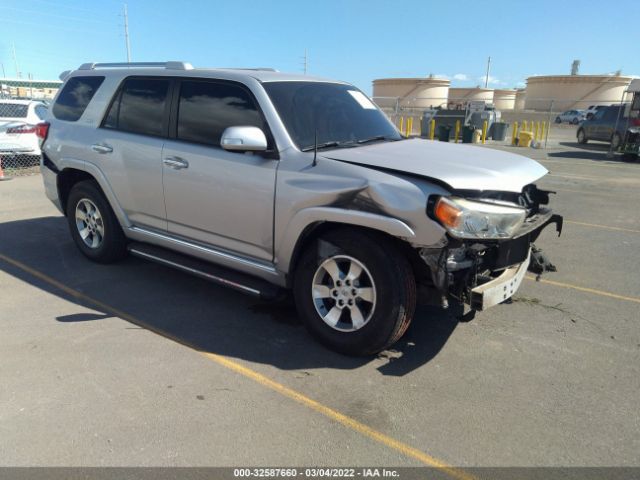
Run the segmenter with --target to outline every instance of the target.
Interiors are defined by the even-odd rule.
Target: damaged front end
[[[480,230],[477,238],[473,238],[475,227],[484,220],[484,232],[490,232],[490,222],[499,222],[499,213],[493,213],[495,220],[489,220],[481,213],[455,219],[457,206],[450,202],[441,213],[437,211],[441,197],[430,198],[427,214],[447,227],[448,232],[442,245],[418,248],[418,253],[430,270],[432,285],[440,294],[446,307],[451,299],[475,310],[481,311],[509,299],[515,293],[528,270],[538,275],[548,271],[556,271],[555,267],[534,244],[542,230],[554,223],[559,236],[562,230],[563,218],[544,206],[548,204],[550,192],[541,190],[534,185],[527,185],[520,194],[505,192],[456,192],[459,198],[471,200],[473,205],[483,205],[487,211],[503,209],[508,215],[512,211],[523,217],[502,228],[494,228],[492,232],[483,234]],[[508,238],[494,238],[502,235]],[[464,205],[463,201],[459,201],[458,205]],[[463,225],[465,221],[471,225]]]

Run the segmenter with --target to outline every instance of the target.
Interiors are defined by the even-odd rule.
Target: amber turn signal
[[[458,227],[461,221],[462,210],[444,197],[441,197],[437,202],[434,211],[435,216],[445,227],[454,228]]]

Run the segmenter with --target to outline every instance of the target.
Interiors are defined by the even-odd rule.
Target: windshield
[[[380,110],[360,91],[353,86],[340,84],[315,82],[267,82],[264,86],[292,139],[301,150],[308,150],[314,147],[317,130],[317,144],[327,147],[353,146],[370,141],[398,140],[402,138],[394,126]]]

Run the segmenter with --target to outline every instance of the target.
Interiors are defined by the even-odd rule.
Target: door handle
[[[92,150],[98,153],[102,154],[111,153],[113,152],[113,148],[111,146],[104,144],[93,144],[91,147]]]
[[[165,165],[177,170],[181,169],[185,169],[189,167],[189,163],[181,157],[174,156],[170,156],[164,158],[163,162]]]

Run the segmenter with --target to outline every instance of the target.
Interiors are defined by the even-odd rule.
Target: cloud
[[[504,85],[504,82],[500,81],[497,77],[489,76],[488,79],[488,85]],[[482,83],[483,85],[486,79],[486,77],[484,76],[480,76],[479,78],[478,76],[478,81]]]
[[[444,74],[435,74],[434,76],[435,78],[446,79],[450,79],[450,77],[448,75]]]
[[[463,73],[458,73],[452,76],[454,80],[463,81],[468,81],[469,79],[468,75]]]
[[[516,85],[518,88],[522,88],[526,87],[526,83],[524,81],[520,81],[516,83]]]

